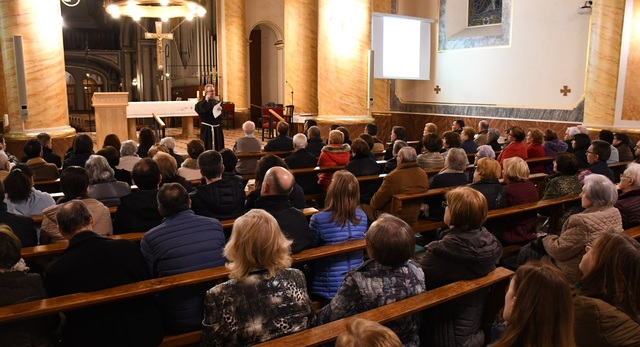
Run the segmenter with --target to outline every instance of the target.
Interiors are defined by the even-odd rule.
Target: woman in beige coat
[[[607,177],[597,174],[592,174],[585,177],[581,195],[582,199],[582,207],[586,209],[581,213],[572,215],[564,224],[559,235],[549,235],[542,240],[544,248],[548,255],[543,258],[549,261],[560,269],[569,283],[575,283],[580,261],[585,252],[585,246],[595,240],[602,234],[608,232],[623,232],[620,212],[613,206],[617,200],[617,191],[615,186]]]

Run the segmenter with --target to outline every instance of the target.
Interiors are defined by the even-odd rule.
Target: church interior
[[[83,169],[74,164],[54,170],[57,178],[37,182],[32,175],[29,190],[47,196],[57,211],[25,215],[37,241],[18,252],[18,264],[46,274],[77,245],[72,240],[86,229],[66,234],[64,218],[87,217],[84,227],[94,227],[97,214],[75,200],[95,199],[111,232],[95,234],[105,238],[132,241],[144,276],[110,286],[48,296],[17,302],[0,303],[0,338],[14,325],[67,312],[120,309],[132,302],[154,301],[153,311],[200,290],[191,304],[206,314],[187,328],[170,330],[165,319],[146,335],[134,329],[123,334],[129,343],[139,336],[157,339],[148,346],[242,345],[216,339],[216,334],[236,333],[235,321],[212,308],[223,284],[246,311],[278,312],[285,301],[290,316],[305,310],[304,327],[261,339],[264,346],[321,346],[339,339],[356,321],[332,317],[330,311],[363,306],[366,294],[415,284],[411,296],[404,293],[356,313],[357,317],[376,322],[375,331],[398,333],[396,345],[418,346],[422,338],[436,340],[447,334],[425,336],[425,327],[459,333],[451,318],[457,314],[474,326],[464,346],[490,345],[494,320],[499,313],[507,330],[495,346],[507,346],[514,324],[505,324],[506,304],[518,313],[526,270],[554,278],[529,279],[540,290],[529,300],[550,300],[530,307],[559,312],[560,291],[567,308],[562,324],[528,324],[530,330],[540,329],[549,346],[591,346],[585,337],[623,334],[629,346],[640,342],[640,304],[623,305],[606,303],[626,332],[575,330],[576,342],[561,333],[573,332],[574,310],[579,321],[577,296],[593,299],[580,289],[581,280],[592,286],[596,271],[606,271],[605,242],[626,242],[624,250],[610,257],[637,256],[640,230],[640,123],[640,0],[60,0],[0,0],[0,166],[6,152],[28,162],[27,144],[43,132],[51,135],[51,153],[74,159],[77,141],[89,135],[97,152],[109,134],[141,145],[125,156],[119,147],[115,158],[135,157],[128,170],[128,190],[111,206],[89,196],[94,177],[74,196],[61,182],[65,170]],[[188,270],[160,273],[151,236],[186,210],[196,226],[179,221],[171,231],[215,227],[218,239],[200,239],[182,248],[165,243],[167,254],[218,242],[216,265],[198,263]],[[125,198],[145,190],[147,200],[127,206],[151,210],[158,223],[146,229],[117,233]],[[326,298],[312,291],[313,279],[325,262],[350,261],[355,253],[358,265],[340,270],[337,294]],[[258,244],[234,239],[253,226],[256,231],[279,231],[258,252],[285,253],[282,258],[249,266],[238,260]],[[339,297],[357,281],[344,278],[372,264],[396,276],[393,280],[367,283],[362,297]],[[571,280],[551,252],[573,220],[575,229],[602,228],[571,240]],[[293,167],[287,159],[306,150],[310,119],[320,129],[320,147],[307,166]],[[434,245],[459,231],[473,241],[473,247],[454,242],[464,260],[449,267],[446,250],[433,250]],[[148,128],[175,139],[175,150],[143,149],[152,160],[138,158],[144,137],[150,139]],[[491,171],[485,168],[473,135],[487,122],[482,135],[495,134]],[[421,32],[418,41],[408,41],[414,35],[399,29],[391,40],[383,35],[385,20],[409,20]],[[565,149],[549,154],[540,146],[543,155],[526,157],[530,139],[544,131],[544,142],[561,142]],[[278,119],[289,122],[290,149],[271,151],[264,148],[275,136]],[[615,289],[636,301],[640,274],[629,266],[614,276],[633,278]],[[268,326],[282,332],[289,322],[261,317],[242,327],[255,336]],[[281,274],[291,270],[298,289],[283,285],[275,295],[253,292],[264,281],[281,285]],[[324,240],[314,228],[322,217],[347,237],[336,242]],[[531,222],[524,238],[510,242],[488,228],[506,229]],[[308,245],[293,253],[298,240],[280,224],[301,222]],[[615,140],[621,141],[627,135],[629,159],[607,162]],[[364,157],[374,164],[375,174],[351,174],[348,164]],[[157,175],[146,189],[133,176],[144,160],[147,175],[156,166]],[[551,197],[550,180],[571,175],[566,192]],[[573,152],[580,136],[588,142],[582,150],[584,166],[558,152]],[[486,179],[500,191],[490,199],[471,186]],[[256,137],[263,150],[237,151],[239,140]],[[40,241],[45,225],[57,231],[60,243]],[[393,75],[382,73],[392,56],[405,58]],[[427,123],[437,126],[437,150],[429,149]],[[236,210],[222,218],[212,211],[234,199]],[[429,153],[442,162],[434,167],[421,166],[420,160]],[[119,226],[150,218],[132,211]],[[454,280],[429,284],[432,270]],[[460,182],[437,186],[443,174],[455,175]],[[479,244],[492,249],[480,255],[464,253]],[[6,202],[0,201],[0,239],[5,221]],[[502,158],[516,144],[526,155]],[[239,160],[254,163],[250,171],[239,173]],[[403,71],[404,64],[418,66],[419,76]],[[430,344],[436,346],[463,345],[453,339]],[[253,135],[242,128],[247,120],[256,123]],[[298,147],[294,136],[305,131],[304,146]],[[451,312],[456,303],[473,317]],[[371,207],[384,193],[388,201],[381,207]],[[216,131],[225,135],[221,151],[216,141]],[[369,130],[377,125],[377,151]],[[605,196],[591,197],[592,190],[607,189]],[[507,192],[519,183],[529,191]],[[223,161],[230,157],[234,167],[226,171]],[[602,133],[611,134],[610,146],[601,139]],[[112,169],[110,183],[122,183]],[[223,114],[220,124],[205,119]],[[605,210],[612,213],[604,217],[588,217]],[[172,175],[161,172],[163,158]],[[213,110],[201,111],[214,97]],[[354,145],[342,144],[346,132]],[[171,242],[185,241],[189,236],[174,237]],[[0,263],[0,285],[6,271]],[[628,205],[619,208],[618,194]],[[214,188],[223,181],[232,188]],[[289,295],[300,299],[289,305]]]

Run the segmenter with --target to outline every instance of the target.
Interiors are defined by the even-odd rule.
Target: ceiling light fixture
[[[207,10],[196,1],[180,0],[139,0],[135,1],[125,0],[106,0],[105,3],[106,12],[110,14],[115,18],[122,16],[130,17],[137,21],[142,18],[161,18],[164,22],[170,18],[178,18],[183,17],[190,21],[194,16],[203,17]]]

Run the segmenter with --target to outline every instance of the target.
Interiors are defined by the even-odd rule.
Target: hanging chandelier
[[[138,0],[134,1],[122,0],[105,0],[105,4],[106,12],[116,19],[122,16],[130,17],[136,21],[142,18],[159,18],[165,21],[171,18],[179,18],[183,17],[187,20],[190,20],[197,16],[202,17],[206,13],[206,9],[196,1],[180,0]]]

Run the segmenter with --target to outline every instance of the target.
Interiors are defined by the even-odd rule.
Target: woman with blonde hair
[[[324,210],[312,216],[309,226],[313,234],[317,246],[333,244],[353,240],[362,239],[367,229],[367,216],[359,207],[359,185],[355,176],[348,171],[340,170],[335,173],[327,192]],[[362,251],[357,251],[322,259],[314,263],[313,270],[313,278],[311,288],[311,293],[325,299],[332,299],[335,295],[343,281],[346,273],[362,264]]]
[[[396,334],[390,329],[376,322],[360,318],[355,318],[348,321],[346,325],[346,331],[340,334],[337,339],[335,346],[338,347],[359,347],[363,346],[374,347],[402,347],[402,343]]]
[[[576,346],[640,346],[640,273],[640,243],[625,234],[619,233],[605,233],[592,244],[587,244],[584,255],[579,265],[584,277],[577,283],[574,297]]]
[[[231,237],[224,249],[224,255],[228,260],[226,266],[230,271],[230,280],[215,286],[206,293],[202,341],[202,346],[240,346],[251,345],[289,334],[304,330],[315,325],[316,317],[307,293],[304,274],[299,270],[290,268],[292,261],[290,255],[292,242],[284,237],[275,218],[262,209],[253,209],[237,219],[233,226]]]
[[[153,155],[152,159],[157,163],[161,173],[162,179],[160,184],[161,186],[166,183],[179,183],[189,192],[193,191],[193,186],[191,182],[178,175],[177,161],[168,153],[159,151]]]
[[[444,221],[448,228],[439,235],[439,240],[432,242],[425,246],[425,254],[421,260],[421,264],[425,277],[425,283],[428,290],[461,280],[468,280],[484,276],[493,270],[502,253],[502,246],[495,236],[483,227],[488,211],[487,202],[483,194],[469,187],[460,187],[448,192],[446,196]],[[421,332],[421,340],[424,345],[443,346],[447,345],[468,346],[481,346],[484,340],[484,335],[480,325],[487,294],[485,291],[480,291],[426,311],[423,317],[423,328]]]
[[[540,346],[571,347],[575,346],[573,321],[574,315],[570,287],[559,272],[551,265],[537,261],[533,261],[520,266],[512,278],[507,292],[505,296],[505,304],[503,315],[506,327],[500,338],[491,347],[505,347],[520,346],[529,347]]]
[[[527,131],[525,142],[527,146],[527,158],[536,158],[545,156],[545,150],[543,146],[543,142],[544,134],[540,129],[536,128],[532,128]],[[533,164],[530,169],[531,174],[540,173],[544,172],[544,164]]]
[[[521,157],[512,157],[503,160],[503,171],[504,181],[507,183],[504,188],[506,193],[508,206],[514,206],[539,201],[539,194],[537,189],[533,183],[528,180],[530,172],[527,163]],[[537,213],[534,211],[520,214],[518,219],[506,224],[499,238],[505,244],[512,244],[525,242],[533,240],[536,236],[537,220]]]

